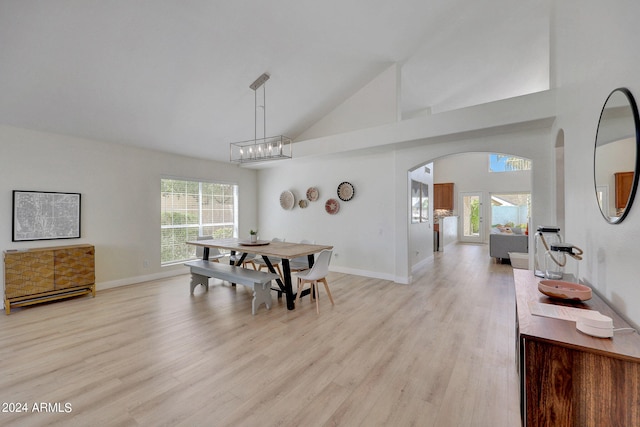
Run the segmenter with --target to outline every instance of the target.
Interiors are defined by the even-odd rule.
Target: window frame
[[[178,264],[195,258],[195,246],[185,244],[186,241],[195,240],[198,236],[211,235],[222,238],[238,236],[238,223],[239,187],[237,183],[170,176],[160,176],[160,195],[161,199],[160,208],[161,222],[160,226],[161,240],[160,244],[161,256],[160,263],[162,267]],[[222,198],[221,207],[222,221],[214,221],[215,208],[205,209],[207,196],[216,197],[216,193],[203,192],[203,188],[208,185],[228,187],[232,190],[228,193],[217,194]],[[172,186],[177,182],[184,183],[185,191],[165,190],[165,181],[173,181]],[[172,198],[185,196],[184,207],[177,209],[174,200],[170,202],[171,206],[167,206],[167,196]],[[232,217],[230,221],[224,216],[228,206],[225,199],[230,197],[234,200],[231,201]],[[223,232],[223,236],[215,236],[214,232],[216,228],[220,230],[228,229],[232,232]],[[171,215],[171,223],[167,223],[166,218],[167,213]],[[197,185],[197,196],[192,187]],[[211,211],[211,217],[205,214],[207,210]],[[171,253],[172,257],[167,257],[167,250]],[[171,239],[172,244],[168,244],[167,239]],[[195,195],[195,200],[188,200]],[[176,217],[179,222],[173,222]],[[181,213],[185,216],[180,218]],[[173,229],[171,233],[166,232]]]
[[[489,173],[498,173],[521,172],[527,172],[532,170],[532,163],[531,159],[515,155],[506,154],[498,153],[489,153],[488,158],[488,169]],[[508,166],[508,159],[518,159],[523,161],[523,167],[517,168],[511,167],[510,169]],[[503,165],[504,169],[494,169],[492,165],[494,157],[498,162],[500,158],[504,158],[507,163]]]

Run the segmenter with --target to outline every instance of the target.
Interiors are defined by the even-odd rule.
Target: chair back
[[[292,259],[291,262],[293,264],[304,264],[308,263],[308,258],[307,256],[303,256],[301,257],[297,257]],[[315,241],[312,241],[304,239],[299,242],[302,244],[315,244]]]
[[[316,259],[314,264],[308,273],[305,274],[305,280],[317,280],[326,277],[329,271],[329,265],[333,251],[325,249],[320,252]]]
[[[200,246],[196,246],[196,257],[200,259],[202,259],[204,252],[204,247]],[[221,254],[218,248],[210,248],[209,251],[209,256],[212,257],[216,255],[221,255]],[[212,240],[214,236],[199,236],[198,235],[197,240]]]
[[[269,256],[268,258],[272,264],[277,264],[281,262],[281,259],[276,257]],[[272,238],[271,242],[285,242],[285,239],[276,238]],[[256,260],[259,264],[263,264],[266,265],[261,257],[259,258],[256,259]]]

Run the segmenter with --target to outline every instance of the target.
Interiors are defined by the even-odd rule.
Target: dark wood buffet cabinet
[[[516,350],[520,384],[521,413],[524,426],[598,426],[640,426],[640,337],[636,331],[616,331],[613,338],[595,338],[576,330],[575,322],[532,315],[528,305],[530,301],[566,305],[595,310],[613,319],[614,329],[631,327],[609,305],[595,294],[591,300],[581,303],[566,303],[548,298],[537,290],[538,279],[530,270],[514,269],[516,305]]]

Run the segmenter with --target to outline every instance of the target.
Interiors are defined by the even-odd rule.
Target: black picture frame
[[[42,240],[75,239],[81,238],[81,193],[13,190],[12,237],[12,242]]]

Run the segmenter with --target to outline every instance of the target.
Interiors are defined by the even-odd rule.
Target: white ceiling
[[[294,138],[394,63],[401,64],[402,112],[406,118],[428,107],[433,113],[544,90],[549,87],[549,0],[514,1],[510,0],[285,0],[257,1],[185,0],[0,0],[0,123],[10,125],[228,161],[229,143],[254,138],[254,93],[248,86],[265,71],[272,75],[266,86],[268,135],[284,134]]]

